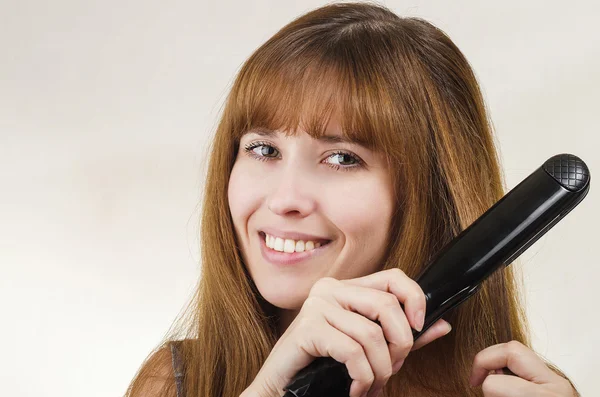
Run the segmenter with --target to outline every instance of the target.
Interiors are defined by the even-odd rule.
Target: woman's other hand
[[[535,396],[546,397],[574,397],[578,395],[570,382],[550,369],[536,353],[518,341],[511,341],[507,343],[497,344],[484,349],[475,356],[470,381],[471,385],[476,386],[482,385],[482,390],[485,397],[531,397]],[[504,374],[502,370],[506,366],[514,375]]]

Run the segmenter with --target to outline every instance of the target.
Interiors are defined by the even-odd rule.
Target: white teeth
[[[272,248],[278,251],[283,251],[284,243],[283,239],[277,237],[276,239],[275,237],[275,241]]]
[[[289,253],[291,253],[295,251],[295,240],[285,239],[284,244],[284,252]]]
[[[319,242],[315,243],[312,241],[306,241],[300,240],[296,241],[291,239],[284,239],[277,237],[272,236],[265,233],[265,239],[267,247],[275,250],[281,252],[291,253],[296,252],[302,252],[314,249],[314,248],[318,248],[322,245]]]

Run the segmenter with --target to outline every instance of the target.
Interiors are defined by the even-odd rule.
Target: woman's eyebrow
[[[360,140],[351,139],[341,135],[324,135],[317,138],[317,140],[328,143],[339,143],[356,144],[364,147],[368,149],[369,147],[367,143]],[[251,129],[246,133],[254,133],[258,135],[273,138],[277,136],[277,132],[271,130],[263,127],[256,127]]]

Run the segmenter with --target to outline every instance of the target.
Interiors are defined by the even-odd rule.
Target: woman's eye
[[[327,162],[328,166],[337,170],[348,171],[364,167],[364,163],[359,157],[344,151],[336,151],[328,156],[327,158],[338,162],[338,164]],[[269,144],[264,142],[255,142],[245,146],[244,151],[254,158],[261,161],[267,161],[278,157],[276,156],[271,156],[279,151]],[[350,162],[350,164],[346,163]]]
[[[277,150],[273,147],[268,145],[257,145],[249,149],[254,154],[259,156],[259,159],[265,157],[271,157],[271,155]],[[256,151],[257,148],[261,150]]]
[[[356,162],[348,165],[351,165],[356,163],[358,159],[355,157],[347,153],[343,152],[336,152],[329,157],[335,159],[337,159],[340,163],[345,161]],[[346,165],[344,164],[338,164],[341,165]]]

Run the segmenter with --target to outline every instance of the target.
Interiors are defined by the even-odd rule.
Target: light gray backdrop
[[[0,4],[0,298],[2,354],[0,376],[3,396],[121,396],[144,357],[163,335],[188,298],[200,270],[197,236],[206,143],[214,129],[224,97],[243,60],[282,26],[304,12],[325,4],[321,1],[258,1],[54,0],[3,0]],[[582,157],[594,172],[600,173],[598,126],[600,39],[597,23],[600,7],[593,1],[391,1],[383,2],[399,14],[425,17],[446,31],[469,59],[479,79],[496,127],[505,171],[511,189],[553,154],[568,152]],[[595,396],[599,353],[596,301],[599,297],[598,197],[593,185],[590,194],[579,206],[521,257],[535,346],[574,379],[584,395]]]

